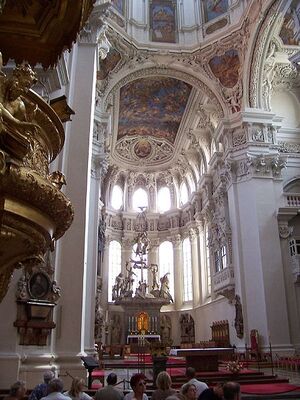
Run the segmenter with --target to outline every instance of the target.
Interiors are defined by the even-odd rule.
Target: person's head
[[[53,371],[49,370],[45,372],[43,376],[44,381],[47,385],[53,378],[54,380],[55,375],[54,375]]]
[[[144,393],[146,388],[145,381],[145,375],[141,373],[137,373],[132,376],[130,380],[130,385],[134,392],[137,393]]]
[[[188,367],[186,370],[186,376],[188,379],[192,379],[195,378],[196,374],[195,368],[191,367]]]
[[[170,375],[165,371],[161,371],[157,376],[156,381],[156,385],[159,389],[164,390],[169,390],[172,384],[172,381]]]
[[[108,385],[115,385],[117,382],[117,375],[115,373],[111,373],[108,375],[106,380]]]
[[[75,377],[72,381],[71,388],[69,392],[72,396],[77,397],[78,397],[79,393],[80,393],[83,391],[84,385],[84,380],[81,378]]]
[[[230,382],[225,383],[223,386],[223,395],[225,400],[239,400],[240,398],[240,387],[239,383],[230,381]]]
[[[49,383],[49,393],[59,392],[60,394],[63,390],[63,382],[62,380],[58,378],[53,378]]]
[[[21,399],[25,396],[26,392],[26,383],[23,381],[16,381],[10,388],[9,395],[12,397],[16,397],[17,399]]]
[[[196,388],[194,384],[192,384],[188,383],[184,385],[182,389],[182,393],[185,397],[188,400],[195,400],[196,398]]]
[[[222,399],[223,397],[223,383],[220,382],[216,384],[213,388],[215,394],[218,398]]]

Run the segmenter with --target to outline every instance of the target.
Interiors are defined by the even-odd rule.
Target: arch
[[[135,71],[130,70],[127,75],[120,79],[115,81],[111,80],[103,94],[103,111],[105,112],[109,105],[113,104],[113,97],[120,88],[128,83],[140,78],[152,77],[156,77],[160,76],[165,77],[169,77],[184,81],[201,92],[206,93],[208,98],[216,105],[221,117],[227,115],[228,111],[227,107],[219,93],[211,86],[208,78],[202,75],[200,76],[196,76],[194,71],[190,70],[190,73],[184,72],[182,70],[174,68],[148,67],[136,69]]]
[[[244,69],[243,78],[244,87],[246,92],[244,97],[246,101],[245,107],[249,106],[255,108],[263,108],[263,98],[262,94],[264,65],[268,52],[269,46],[275,31],[278,27],[278,20],[281,18],[280,13],[285,13],[293,0],[284,1],[286,0],[270,0],[265,2],[264,18],[260,20],[259,17],[259,13],[255,12],[255,1],[253,7],[254,11],[254,15],[257,14],[258,25],[257,29],[253,29],[255,36],[245,58],[245,64],[249,67]],[[251,9],[250,8],[249,14],[250,16]]]

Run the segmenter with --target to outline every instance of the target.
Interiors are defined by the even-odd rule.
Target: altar
[[[218,371],[218,360],[232,360],[234,353],[234,348],[207,348],[203,349],[197,348],[192,348],[190,349],[171,349],[170,355],[182,357],[186,357],[186,364],[191,367],[195,368],[196,371]]]
[[[127,336],[127,344],[134,343],[138,343],[142,345],[145,340],[148,342],[159,341],[160,341],[160,335],[150,334],[140,335],[142,334],[131,334]]]

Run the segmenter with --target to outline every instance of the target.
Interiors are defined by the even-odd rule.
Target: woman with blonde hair
[[[191,383],[186,383],[182,388],[182,393],[184,396],[186,400],[196,400],[196,387],[195,385]]]
[[[177,393],[176,390],[171,388],[172,382],[170,375],[165,371],[163,371],[158,374],[156,381],[156,385],[158,389],[153,392],[152,396],[152,400],[164,400],[168,397]]]
[[[81,378],[75,377],[72,382],[70,390],[63,394],[69,397],[73,400],[92,400],[92,397],[91,397],[83,391],[85,384],[84,380]]]

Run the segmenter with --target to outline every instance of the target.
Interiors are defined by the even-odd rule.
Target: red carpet
[[[291,384],[283,383],[273,383],[271,384],[251,384],[241,385],[241,392],[245,394],[258,394],[256,395],[265,394],[278,394],[292,391],[296,390],[300,390],[300,387]]]

